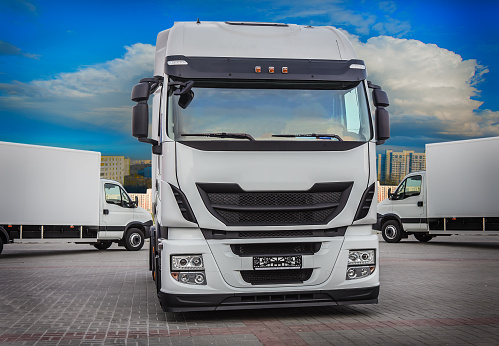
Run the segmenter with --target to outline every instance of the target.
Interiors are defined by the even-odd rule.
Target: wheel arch
[[[132,221],[125,226],[124,232],[124,236],[125,236],[127,231],[132,228],[136,228],[141,230],[143,232],[144,236],[145,240],[146,239],[150,238],[150,226],[152,225],[152,221],[150,222],[151,224],[139,222],[140,221]]]
[[[401,219],[398,215],[391,213],[390,213],[382,216],[380,223],[380,227],[382,227],[385,222],[392,220],[397,221],[400,226],[401,230],[405,232],[405,231],[403,228],[403,224]]]

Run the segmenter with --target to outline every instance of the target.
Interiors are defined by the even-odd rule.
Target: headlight
[[[346,279],[349,280],[357,279],[366,277],[372,274],[375,270],[375,249],[369,249],[367,250],[350,250],[348,257],[348,264],[346,274]]]
[[[371,250],[350,250],[349,253],[348,262],[348,266],[361,265],[374,265],[375,263],[375,250],[373,249]]]
[[[171,255],[171,267],[172,271],[189,270],[204,270],[204,264],[202,255]]]

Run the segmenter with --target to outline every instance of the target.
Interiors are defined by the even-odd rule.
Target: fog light
[[[204,272],[172,272],[171,274],[173,279],[182,283],[187,284],[202,285],[206,285],[206,278]]]
[[[376,266],[372,265],[370,266],[361,266],[349,267],[347,270],[346,275],[346,279],[349,280],[362,278],[366,277],[370,275],[374,272]]]
[[[205,282],[205,278],[204,274],[198,273],[195,277],[195,281],[197,284],[201,284]]]

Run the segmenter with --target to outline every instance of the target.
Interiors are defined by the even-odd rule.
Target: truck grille
[[[286,269],[280,270],[255,270],[241,271],[241,275],[244,281],[254,285],[277,284],[282,284],[301,283],[309,279],[312,275],[313,269]]]
[[[309,243],[271,243],[263,244],[265,243],[245,244],[232,244],[231,247],[233,253],[239,256],[244,257],[259,255],[293,255],[297,254],[304,255],[312,255],[319,251],[321,247],[321,242],[313,242]]]
[[[269,192],[258,192],[244,191],[236,184],[198,184],[198,189],[206,206],[211,213],[226,225],[291,225],[326,224],[340,212],[346,203],[352,186],[351,182],[345,183],[317,183],[309,191]]]

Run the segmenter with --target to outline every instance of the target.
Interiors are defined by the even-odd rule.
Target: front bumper
[[[373,287],[335,290],[299,291],[292,292],[266,293],[215,294],[169,294],[161,291],[157,294],[164,312],[202,311],[229,310],[273,308],[305,307],[346,305],[355,304],[372,304],[378,302],[379,290],[379,285]]]

